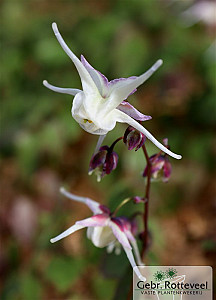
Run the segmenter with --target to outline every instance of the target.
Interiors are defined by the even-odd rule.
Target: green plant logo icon
[[[166,272],[166,277],[170,279],[174,278],[177,274],[177,270],[173,268],[169,268]]]
[[[165,279],[166,277],[166,273],[162,271],[157,271],[153,276],[156,282],[157,281],[161,281]]]
[[[159,282],[167,278],[172,279],[175,277],[176,277],[177,273],[177,270],[173,268],[169,268],[169,269],[165,271],[166,272],[160,270],[160,271],[155,272],[153,276],[155,281],[158,281]]]

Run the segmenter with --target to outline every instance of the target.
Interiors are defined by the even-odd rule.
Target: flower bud
[[[149,158],[151,165],[151,178],[156,180],[157,179],[162,179],[163,182],[167,182],[169,180],[171,173],[172,167],[167,155],[159,155],[159,156],[156,154]],[[143,173],[143,177],[146,177],[148,173],[148,167],[147,165]]]
[[[117,166],[118,160],[118,156],[116,152],[112,151],[112,149],[107,146],[102,146],[97,153],[92,156],[89,167],[89,174],[90,176],[93,172],[95,173],[97,177],[97,181],[100,181],[106,174],[110,174],[112,170],[114,170]]]
[[[118,161],[118,156],[116,152],[112,151],[113,152],[108,151],[106,158],[105,164],[104,165],[104,169],[106,174],[110,174],[112,170],[116,169]]]
[[[133,198],[133,202],[136,204],[142,203],[146,203],[147,201],[147,199],[143,197],[136,196],[134,197]]]
[[[163,182],[167,182],[169,179],[171,174],[172,168],[171,164],[168,157],[166,153],[164,154],[160,154],[161,152],[161,150],[158,154],[152,155],[149,159],[151,170],[151,177],[153,180],[162,179]],[[163,140],[163,144],[169,149],[170,148],[168,144],[168,138],[164,138]],[[146,177],[148,174],[148,165],[147,165],[143,173],[143,177]]]
[[[142,147],[146,139],[145,135],[132,127],[133,126],[129,126],[126,130],[124,135],[124,139],[123,140],[126,145],[129,151],[135,148],[135,152],[136,151],[141,147]]]

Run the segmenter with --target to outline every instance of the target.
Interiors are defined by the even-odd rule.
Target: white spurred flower
[[[84,130],[92,134],[104,136],[115,127],[117,122],[129,124],[145,135],[149,139],[160,149],[169,155],[177,159],[181,159],[181,156],[173,153],[156,140],[138,121],[143,121],[151,119],[151,116],[146,116],[141,113],[125,100],[130,95],[156,71],[162,65],[162,60],[158,60],[147,72],[138,77],[134,76],[127,78],[116,79],[109,82],[107,78],[89,64],[83,56],[81,56],[81,60],[78,59],[66,44],[58,30],[56,23],[52,23],[52,28],[61,46],[68,56],[70,57],[78,71],[81,81],[83,90],[65,88],[61,88],[50,85],[47,81],[43,81],[43,84],[48,88],[56,92],[68,94],[75,96],[72,105],[72,116]]]
[[[95,201],[88,198],[77,196],[68,192],[63,188],[59,189],[63,195],[70,199],[86,204],[90,209],[94,213],[92,217],[79,221],[78,221],[72,226],[68,229],[56,237],[49,240],[53,243],[60,240],[77,231],[84,228],[87,228],[87,237],[92,241],[95,246],[100,248],[107,247],[107,251],[111,252],[115,247],[117,255],[119,252],[119,244],[122,246],[128,258],[131,265],[139,278],[144,281],[147,280],[141,274],[136,265],[143,265],[140,256],[138,248],[134,234],[134,226],[132,221],[125,217],[114,217],[110,212],[109,208]],[[137,264],[136,263],[133,254],[132,247],[137,261]]]

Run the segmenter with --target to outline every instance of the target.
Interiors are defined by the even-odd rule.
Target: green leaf
[[[113,300],[123,300],[128,299],[129,291],[130,293],[130,288],[132,284],[133,278],[132,273],[133,275],[133,270],[130,265],[128,267],[119,281],[117,287]]]
[[[102,259],[101,265],[101,269],[104,275],[105,276],[113,278],[120,278],[124,273],[129,263],[125,253],[122,249],[122,251],[120,255],[116,255],[115,253],[111,253],[109,254],[105,253]]]
[[[93,281],[92,279],[92,284],[96,294],[98,298],[99,299],[108,300],[112,299],[113,293],[114,293],[114,289],[116,285],[116,282],[113,280],[109,280],[111,279],[104,278],[100,276],[101,277],[97,276],[99,277],[94,277]]]
[[[39,282],[37,278],[30,274],[25,274],[21,279],[20,286],[20,290],[22,298],[23,299],[39,300],[42,299],[42,286],[40,282]]]
[[[65,292],[73,285],[75,281],[81,274],[84,269],[85,265],[85,261],[81,259],[75,259],[68,257],[57,257],[53,259],[48,267],[45,272],[45,276],[47,280],[51,282],[56,288],[59,292]]]
[[[18,277],[14,274],[12,274],[7,280],[0,295],[1,299],[2,300],[17,300],[17,296],[19,292],[19,282]]]
[[[123,36],[116,45],[112,53],[114,60],[114,67],[116,70],[117,76],[124,77],[128,77],[134,75],[140,75],[143,71],[144,66],[143,63],[144,61],[146,63],[148,56],[148,47],[149,49],[148,41],[145,36],[136,31],[128,25],[124,27],[126,32],[127,30],[127,35]],[[151,66],[149,65],[145,65],[145,69]],[[129,26],[129,28],[126,27]]]
[[[35,55],[37,60],[43,63],[49,64],[57,66],[62,65],[62,63],[66,63],[65,64],[68,62],[66,57],[64,53],[59,46],[57,41],[52,37],[54,36],[51,36],[46,39],[40,40],[38,42],[35,46]]]

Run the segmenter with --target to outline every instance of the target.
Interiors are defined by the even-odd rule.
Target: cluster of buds
[[[137,130],[131,126],[130,126],[126,129],[123,140],[128,149],[129,150],[133,150],[135,147],[135,151],[142,147],[146,140],[146,139],[145,135]]]
[[[151,178],[154,180],[158,180],[162,179],[163,182],[167,182],[169,179],[171,174],[172,168],[171,164],[168,157],[166,153],[162,154],[161,150],[158,154],[155,154],[150,157],[149,160],[151,171]],[[143,175],[143,177],[147,177],[148,173],[148,170],[149,166],[147,165],[144,170]],[[169,148],[168,143],[168,139],[164,139],[163,142],[166,147]]]
[[[105,175],[112,173],[110,172],[116,169],[118,161],[118,157],[117,153],[113,151],[113,147],[103,146],[101,147],[100,147],[99,151],[92,156],[89,167],[89,174],[90,176],[93,172],[96,174],[98,183]]]
[[[98,183],[105,175],[111,174],[109,173],[115,169],[116,169],[118,161],[118,157],[117,153],[113,151],[113,149],[116,143],[122,139],[125,144],[129,150],[135,149],[135,151],[142,147],[145,142],[146,138],[143,133],[140,132],[131,126],[129,126],[126,130],[124,136],[125,137],[121,137],[115,141],[113,143],[110,147],[106,145],[99,148],[99,150],[92,156],[89,167],[89,174],[90,176],[93,172],[96,174]]]

